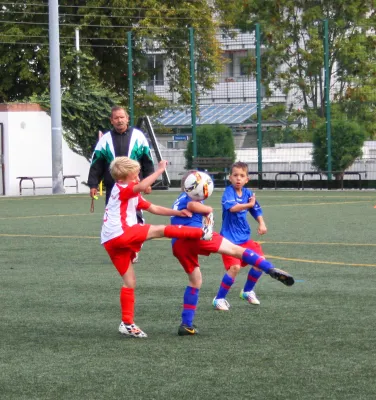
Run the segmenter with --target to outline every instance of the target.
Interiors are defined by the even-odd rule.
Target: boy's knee
[[[190,286],[196,288],[196,289],[200,289],[202,285],[202,275],[199,267],[196,267],[192,273],[188,274]]]
[[[230,267],[228,271],[229,272],[235,275],[237,275],[239,272],[241,268],[241,266],[239,265],[234,265]]]
[[[166,226],[164,225],[151,225],[148,232],[148,239],[159,238],[164,237],[164,234]]]

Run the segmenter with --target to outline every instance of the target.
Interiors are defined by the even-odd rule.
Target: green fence
[[[253,23],[269,19],[275,9],[268,2],[253,15],[249,14],[257,2],[243,3],[244,15],[253,20],[251,25],[244,24],[246,31],[220,29],[219,23],[213,23],[213,12],[206,8],[195,8],[203,3],[149,6],[139,1],[131,5],[124,1],[78,5],[62,0],[59,7],[60,46],[63,93],[72,93],[72,101],[79,96],[77,109],[93,94],[90,86],[94,81],[97,94],[107,90],[118,93],[120,100],[129,107],[132,123],[145,114],[153,118],[154,130],[165,145],[182,150],[187,143],[177,141],[183,138],[193,139],[193,156],[205,156],[205,142],[202,147],[196,137],[201,125],[219,122],[231,128],[236,146],[236,158],[248,163],[252,179],[260,187],[375,187],[376,175],[376,77],[376,44],[372,8],[369,1],[359,3],[360,10],[325,2],[302,5],[303,10],[285,5],[284,11],[275,16],[275,23]],[[0,13],[0,63],[3,76],[0,85],[0,102],[20,101],[44,94],[49,76],[48,3],[28,0],[20,3],[4,3]],[[106,92],[102,99],[111,102],[113,98]],[[94,95],[92,110],[100,102]],[[106,113],[97,117],[108,121]],[[93,111],[88,119],[96,119]],[[325,14],[330,19],[321,20]]]
[[[303,47],[299,48],[299,40],[291,43],[282,50],[267,38],[262,26],[256,24],[254,31],[245,33],[235,31],[217,33],[216,40],[222,54],[220,70],[212,81],[211,87],[204,87],[201,63],[206,62],[200,52],[200,37],[193,28],[187,28],[185,38],[171,39],[169,48],[165,48],[153,37],[139,41],[128,32],[128,54],[134,53],[133,49],[143,49],[143,64],[134,57],[128,57],[129,87],[133,88],[132,78],[135,74],[132,67],[133,63],[144,66],[144,71],[147,77],[140,86],[138,95],[129,90],[129,106],[133,113],[134,97],[147,95],[159,100],[160,111],[154,115],[153,121],[158,135],[185,136],[193,140],[193,156],[205,156],[205,146],[197,146],[196,131],[201,125],[219,123],[230,126],[233,132],[237,150],[236,157],[248,163],[252,180],[257,181],[259,187],[340,188],[352,187],[359,188],[375,187],[376,175],[376,120],[375,115],[376,93],[374,84],[375,64],[375,54],[367,51],[367,26],[335,36],[339,28],[329,21],[325,20],[299,35]],[[185,58],[180,63],[180,72],[173,69],[178,67],[172,56],[175,48],[185,48]],[[179,73],[185,76],[185,87],[180,92],[176,85]]]

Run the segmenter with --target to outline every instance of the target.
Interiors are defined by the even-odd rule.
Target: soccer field
[[[117,332],[120,320],[119,291],[121,280],[99,241],[104,199],[95,202],[95,213],[90,213],[89,195],[35,196],[0,199],[0,363],[0,399],[61,399],[204,400],[261,399],[265,400],[350,399],[376,399],[376,208],[376,193],[372,191],[271,191],[256,191],[256,195],[263,208],[268,234],[260,238],[267,257],[277,266],[290,272],[296,280],[295,286],[287,287],[267,276],[261,278],[255,289],[262,305],[252,306],[238,298],[248,270],[243,268],[228,297],[231,307],[229,312],[214,311],[211,304],[224,271],[219,254],[201,258],[203,280],[196,320],[200,335],[193,337],[178,337],[177,330],[179,325],[183,293],[187,283],[186,275],[172,254],[169,239],[145,242],[137,265],[136,323],[149,334],[147,339],[123,338]],[[156,204],[171,206],[178,191],[156,191],[147,198]],[[220,229],[222,192],[216,190],[207,202],[215,208],[216,230]],[[167,224],[168,218],[145,213],[148,223]],[[251,222],[255,232],[257,223]]]

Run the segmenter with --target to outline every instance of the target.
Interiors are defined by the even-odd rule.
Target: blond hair
[[[124,157],[116,157],[111,163],[109,168],[112,178],[116,181],[120,180],[124,180],[131,174],[140,172],[140,165],[138,161],[133,160],[128,157],[122,156]]]

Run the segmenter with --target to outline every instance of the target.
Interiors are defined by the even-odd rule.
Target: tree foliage
[[[46,32],[46,26],[42,25],[48,22],[48,16],[30,13],[31,7],[29,4],[35,2],[32,0],[26,0],[21,3],[8,3],[0,7],[0,15],[2,21],[0,25],[0,69],[1,73],[0,86],[0,103],[4,102],[21,101],[33,94],[42,94],[48,84],[49,74],[48,47],[42,43],[48,43],[48,36]]]
[[[111,125],[109,119],[111,112],[111,107],[115,105],[124,105],[124,98],[106,88],[93,78],[87,66],[94,60],[90,57],[85,57],[81,55],[79,73],[81,78],[77,78],[78,71],[76,67],[69,71],[67,69],[64,79],[67,85],[62,92],[61,101],[63,133],[65,139],[69,147],[78,154],[83,156],[88,160],[90,159],[95,145],[98,140],[98,130],[104,131],[110,129]],[[41,94],[31,96],[29,100],[39,104],[50,114],[50,95],[47,89]],[[69,54],[69,57],[75,58],[73,54]]]
[[[128,99],[128,60],[129,46],[126,33],[132,33],[133,75],[135,116],[154,115],[167,106],[167,100],[145,90],[144,85],[154,72],[147,69],[147,60],[150,52],[164,55],[167,67],[167,76],[171,91],[177,92],[182,104],[190,101],[189,27],[194,27],[197,68],[196,83],[200,91],[212,88],[214,77],[221,67],[220,49],[215,34],[217,25],[213,17],[215,7],[204,1],[125,0],[61,0],[59,6],[60,51],[62,98],[62,119],[65,139],[74,151],[89,158],[93,144],[97,139],[98,128],[108,126],[109,108],[116,103],[127,107]],[[3,22],[0,26],[0,69],[5,72],[0,81],[0,102],[26,101],[30,99],[39,103],[49,111],[49,72],[48,4],[29,0],[4,4],[0,11]],[[80,52],[75,51],[75,28],[79,28],[80,40]],[[79,61],[80,75],[77,69]]]
[[[307,119],[307,114],[306,110],[294,109],[290,111],[286,110],[285,104],[281,103],[277,103],[266,107],[262,110],[262,120],[268,121],[271,126],[266,127],[262,134],[262,143],[264,147],[274,147],[276,143],[295,143],[312,142],[312,136],[311,132],[307,127],[306,121]],[[254,115],[252,119],[256,120],[258,116]],[[275,126],[271,125],[273,122]]]
[[[115,91],[126,98],[128,94],[128,53],[127,32],[132,32],[133,74],[136,101],[143,101],[145,94],[140,85],[150,78],[146,65],[147,56],[150,51],[162,54],[167,63],[167,73],[171,91],[179,93],[182,102],[187,104],[190,89],[189,36],[188,28],[193,27],[195,31],[195,41],[196,59],[198,66],[196,79],[197,87],[204,90],[212,87],[216,73],[221,69],[221,52],[215,35],[217,24],[213,16],[216,9],[214,0],[212,7],[207,1],[171,0],[105,0],[61,0],[59,9],[61,64],[62,75],[72,69],[72,59],[66,56],[75,47],[75,29],[80,28],[80,51],[95,60],[90,67],[92,75],[108,89]],[[39,3],[32,0],[26,0],[21,3],[8,3],[1,8],[0,15],[5,22],[0,25],[0,69],[7,72],[0,82],[0,102],[20,101],[34,94],[41,94],[49,81],[48,7],[47,3]]]
[[[324,116],[324,49],[323,40],[324,36],[323,19],[329,19],[329,67],[331,95],[335,94],[332,100],[339,103],[343,113],[348,113],[348,117],[366,125],[369,137],[375,136],[375,114],[376,40],[374,29],[376,18],[373,0],[328,0],[320,1],[292,0],[267,1],[251,0],[235,0],[232,15],[233,20],[243,31],[253,31],[256,23],[260,23],[262,34],[262,80],[265,87],[267,96],[272,94],[272,85],[290,95],[294,107],[298,104],[303,104],[306,110],[313,109],[319,117]],[[254,62],[254,57],[250,56],[250,62]]]
[[[217,123],[213,125],[205,125],[198,127],[196,134],[197,148],[197,157],[229,157],[233,160],[235,160],[235,148],[232,131],[228,126]],[[186,164],[185,168],[190,170],[193,166],[193,142],[191,138],[188,144],[187,149],[185,152]]]
[[[362,156],[362,149],[366,135],[364,128],[355,122],[341,120],[333,120],[331,126],[331,141],[332,145],[331,149],[332,159],[332,171],[338,171],[334,174],[337,180],[343,176],[342,172],[348,169],[354,162],[358,158]],[[328,152],[326,126],[325,122],[314,130],[313,135],[313,143],[314,147],[313,154],[313,164],[318,170],[327,171],[328,169],[328,160],[327,156]]]

